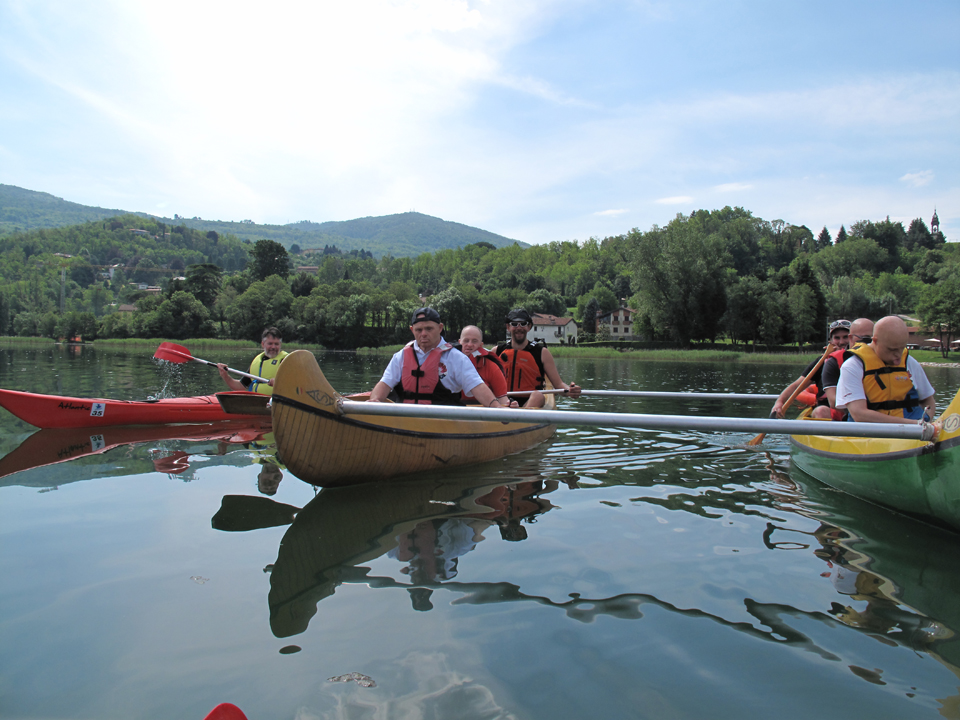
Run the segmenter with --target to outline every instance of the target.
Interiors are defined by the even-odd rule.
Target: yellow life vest
[[[922,417],[923,409],[919,402],[918,394],[913,384],[911,375],[906,368],[908,353],[905,349],[897,366],[886,366],[870,345],[857,345],[850,353],[860,359],[864,366],[863,385],[868,408],[891,416],[915,419]]]
[[[276,357],[272,359],[268,358],[262,353],[255,357],[251,363],[249,373],[269,380],[276,377],[281,361],[289,354],[284,351],[280,351]],[[248,390],[262,394],[272,395],[273,389],[271,385],[252,380]]]

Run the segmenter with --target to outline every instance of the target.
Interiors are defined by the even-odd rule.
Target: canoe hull
[[[257,417],[256,412],[245,415],[225,412],[215,395],[180,398],[170,398],[153,401],[128,401],[67,397],[0,389],[0,405],[25,422],[43,429],[60,428],[90,428],[123,425],[152,425],[176,423],[204,423]]]
[[[960,531],[960,392],[941,417],[946,426],[937,444],[918,441],[816,436],[792,436],[791,445],[794,464],[809,475],[832,487],[903,512],[936,520]]]
[[[284,360],[274,386],[272,414],[278,452],[287,468],[300,479],[318,486],[333,487],[380,480],[426,471],[445,469],[493,460],[532,448],[553,435],[556,426],[543,424],[401,418],[339,414],[336,409],[339,396],[326,381],[313,355],[305,351],[295,351]]]

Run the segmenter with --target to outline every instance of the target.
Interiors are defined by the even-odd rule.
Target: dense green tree
[[[640,310],[649,317],[655,326],[661,328],[677,341],[687,344],[690,340],[715,338],[720,329],[720,320],[725,310],[726,300],[724,284],[728,259],[721,238],[704,234],[684,216],[679,215],[664,228],[655,227],[646,233],[632,231],[631,236],[634,245],[633,276],[640,279],[638,293],[643,306]]]
[[[806,284],[798,284],[791,287],[787,294],[787,302],[793,341],[800,345],[819,338],[819,326],[816,321],[816,308],[817,302],[813,291]]]
[[[581,320],[584,332],[594,335],[597,331],[597,315],[600,311],[600,304],[596,297],[591,295],[587,300],[581,315]],[[587,296],[582,297],[587,298]]]
[[[286,249],[281,243],[266,239],[261,239],[254,244],[251,254],[249,265],[253,278],[258,281],[262,281],[273,275],[285,278],[289,275],[291,265],[289,255]]]
[[[839,244],[845,241],[848,236],[845,228],[842,224],[841,227],[837,235],[835,243]]]
[[[926,287],[917,309],[924,323],[928,327],[939,331],[941,342],[941,350],[943,357],[947,357],[952,340],[960,336],[960,272],[955,272],[949,276],[943,279],[935,285]]]
[[[289,316],[294,298],[286,282],[276,273],[263,280],[252,283],[246,291],[236,299],[235,303],[228,308],[226,314],[231,325],[230,336],[240,339],[246,339],[259,342],[262,331],[265,327],[276,325],[284,318]]]
[[[566,304],[562,296],[545,289],[538,289],[531,293],[528,297],[526,304],[531,313],[539,313],[561,317],[566,315]]]
[[[197,263],[189,266],[186,271],[185,290],[189,292],[205,307],[211,308],[215,302],[221,288],[222,280],[222,271],[220,267],[211,263]]]
[[[319,282],[316,276],[305,272],[301,272],[294,277],[291,283],[291,291],[294,297],[304,297],[309,296],[313,288],[317,287]]]
[[[723,321],[727,334],[733,341],[738,342],[757,341],[760,335],[762,302],[765,292],[763,283],[753,275],[740,278],[727,289],[727,306]]]
[[[817,251],[822,250],[832,245],[832,238],[826,226],[824,226],[817,238],[816,245]]]

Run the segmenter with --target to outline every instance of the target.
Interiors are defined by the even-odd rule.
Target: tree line
[[[917,313],[929,326],[960,331],[960,251],[918,218],[905,226],[889,220],[856,222],[833,237],[825,228],[816,235],[807,227],[757,218],[742,207],[680,214],[664,226],[598,239],[498,248],[487,242],[410,257],[374,259],[369,252],[340,253],[330,246],[309,256],[294,256],[276,240],[247,241],[129,215],[65,228],[18,233],[0,240],[0,334],[83,338],[132,337],[177,339],[216,337],[258,340],[263,326],[278,325],[287,340],[340,348],[385,345],[407,340],[410,313],[425,303],[441,311],[451,336],[466,324],[478,324],[489,339],[501,337],[505,313],[513,306],[556,316],[572,315],[587,336],[596,332],[596,315],[626,305],[636,310],[636,332],[646,338],[683,344],[727,338],[739,343],[774,345],[822,341],[829,318]],[[296,264],[316,266],[316,270],[296,272]],[[159,286],[159,291],[142,290],[140,284]]]

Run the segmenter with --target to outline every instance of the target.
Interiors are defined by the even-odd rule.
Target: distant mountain
[[[305,221],[284,225],[260,225],[251,221],[231,222],[179,217],[157,219],[170,225],[181,225],[206,232],[213,230],[220,234],[232,234],[244,240],[272,239],[289,248],[296,243],[302,250],[335,246],[342,251],[365,250],[376,256],[412,257],[422,253],[455,248],[484,241],[498,248],[516,243],[523,247],[529,245],[481,229],[414,212],[321,223]],[[47,227],[58,227],[103,219],[129,213],[123,210],[84,206],[48,194],[0,184],[0,236],[19,230],[29,230]],[[146,217],[146,213],[133,213]]]
[[[60,227],[103,219],[129,213],[123,210],[87,206],[67,201],[47,193],[28,190],[14,186],[0,184],[0,237],[18,230],[23,231],[43,228]],[[144,213],[134,213],[140,215]]]
[[[414,256],[422,253],[455,248],[484,241],[498,248],[517,243],[523,247],[529,245],[481,229],[415,212],[407,212],[391,215],[320,223],[305,221],[284,225],[259,225],[248,221],[238,222],[211,221],[198,218],[189,219],[178,217],[164,221],[173,224],[183,224],[188,227],[206,232],[212,230],[220,234],[231,233],[243,239],[255,240],[267,238],[281,243],[288,248],[297,243],[303,250],[333,245],[344,251],[365,250],[378,257],[388,254],[395,257]]]

